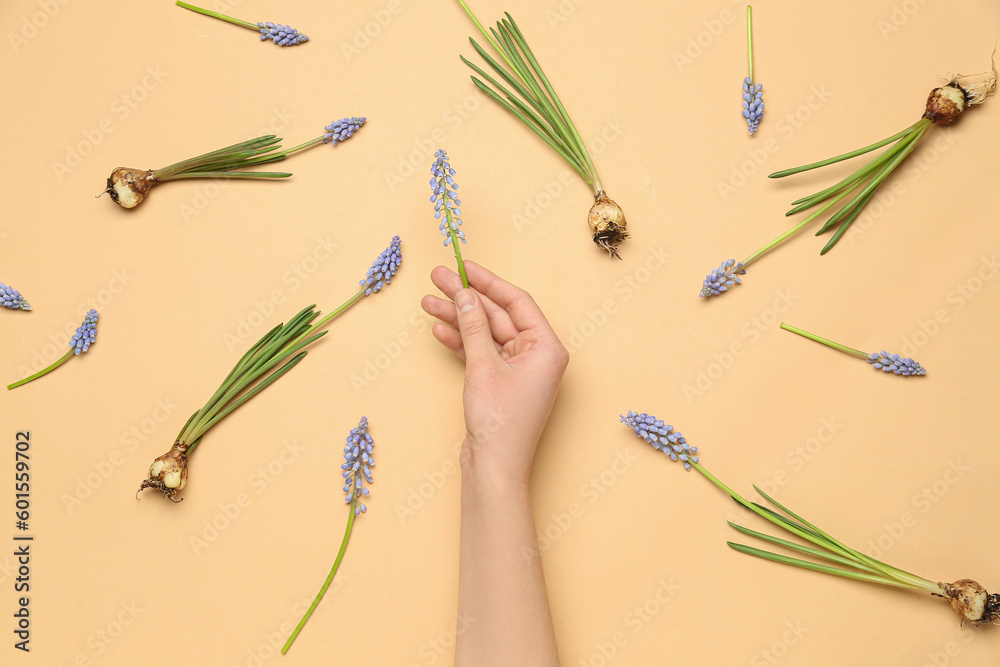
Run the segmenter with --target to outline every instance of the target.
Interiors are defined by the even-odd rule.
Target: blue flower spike
[[[19,291],[10,286],[0,282],[0,305],[9,309],[30,311],[32,309],[30,305],[24,298]]]
[[[460,208],[462,204],[457,195],[458,184],[454,181],[455,169],[451,167],[447,152],[443,149],[438,149],[434,155],[435,159],[431,167],[430,187],[433,191],[429,202],[434,203],[435,219],[440,220],[439,230],[444,238],[443,245],[447,247],[450,243],[453,247],[456,260],[464,288],[468,288],[469,284],[461,253],[460,244],[466,243],[465,233],[460,228],[463,223],[461,219],[462,212]]]
[[[341,465],[342,473],[345,483],[343,490],[346,494],[345,502],[349,504],[356,500],[354,511],[356,516],[367,511],[367,506],[360,500],[369,495],[369,490],[363,483],[371,484],[373,480],[371,469],[374,465],[373,452],[374,441],[369,432],[368,418],[363,416],[357,427],[352,429],[346,439],[346,444],[343,450],[345,462]]]
[[[398,235],[393,237],[390,244],[376,259],[368,270],[366,276],[359,284],[366,287],[365,296],[379,292],[385,285],[389,284],[396,273],[401,262],[401,240]]]
[[[367,117],[351,117],[349,118],[343,118],[325,126],[326,132],[324,136],[323,143],[331,143],[335,146],[338,143],[345,141],[353,135],[366,121]]]
[[[742,275],[746,273],[743,262],[738,263],[733,259],[729,259],[721,264],[718,268],[713,269],[711,273],[707,275],[699,294],[699,297],[706,297],[717,296],[728,291],[730,287],[742,282],[738,275]]]
[[[673,427],[652,415],[628,411],[627,415],[620,415],[620,422],[633,429],[634,433],[657,450],[667,454],[673,462],[682,462],[686,470],[691,471],[691,463],[699,463],[699,457],[695,455],[699,448],[689,446],[682,434],[673,430]]]

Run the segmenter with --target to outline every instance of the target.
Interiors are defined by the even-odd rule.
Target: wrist
[[[482,450],[470,437],[466,437],[460,453],[460,466],[462,473],[463,488],[488,496],[503,496],[509,498],[527,498],[529,493],[529,485],[530,463],[522,470],[517,469],[511,470],[511,466],[503,464]]]

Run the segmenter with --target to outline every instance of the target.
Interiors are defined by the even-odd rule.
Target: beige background
[[[995,221],[1000,99],[974,109],[956,127],[935,128],[837,248],[821,260],[822,241],[804,233],[756,264],[736,292],[709,302],[695,298],[703,276],[723,259],[744,256],[789,227],[788,203],[849,173],[846,165],[776,183],[765,173],[850,150],[898,131],[920,117],[927,92],[952,72],[981,72],[1000,33],[996,2],[766,2],[755,6],[757,77],[765,86],[766,113],[758,136],[749,139],[737,108],[745,64],[744,4],[729,2],[474,2],[483,21],[513,12],[589,145],[609,193],[625,207],[633,237],[615,263],[593,248],[584,221],[591,194],[561,160],[475,89],[457,55],[472,56],[473,26],[454,2],[364,0],[339,6],[230,1],[233,16],[291,23],[313,37],[306,46],[280,50],[233,26],[159,3],[12,1],[0,8],[5,171],[0,246],[0,279],[22,290],[36,311],[0,313],[5,384],[55,358],[89,306],[101,309],[98,342],[87,355],[1,399],[0,553],[12,553],[14,431],[32,434],[32,654],[12,649],[13,557],[0,557],[0,663],[50,665],[198,665],[448,664],[455,623],[462,366],[434,341],[418,305],[434,265],[453,263],[436,230],[425,176],[435,147],[448,148],[462,189],[469,241],[465,254],[531,291],[574,354],[559,401],[537,453],[533,498],[560,651],[566,665],[971,665],[1000,664],[996,629],[964,627],[939,599],[794,571],[728,550],[736,507],[705,480],[671,465],[617,423],[630,407],[662,415],[699,446],[707,467],[741,492],[755,481],[850,545],[879,547],[891,563],[933,579],[973,578],[1000,589],[994,486],[1000,467],[995,451],[1000,237]],[[194,458],[183,504],[132,495],[145,472],[253,339],[311,302],[327,312],[347,298],[373,258],[397,232],[404,240],[404,265],[390,289],[346,313],[299,367],[212,432]],[[331,119],[367,114],[370,122],[345,146],[316,148],[285,163],[295,177],[279,183],[170,182],[131,213],[95,197],[114,166],[157,167],[271,130],[295,144],[316,136]],[[363,413],[371,419],[378,466],[368,514],[359,521],[340,576],[287,658],[273,656],[333,563],[346,517],[337,473],[342,439]],[[858,348],[904,351],[930,369],[923,380],[882,376],[859,361],[778,330],[781,318]]]

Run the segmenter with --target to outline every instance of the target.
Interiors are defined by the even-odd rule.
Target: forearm
[[[463,466],[460,552],[459,616],[467,626],[457,639],[455,664],[460,667],[472,665],[529,665],[546,666],[559,664],[544,579],[526,484],[504,480],[472,465]]]

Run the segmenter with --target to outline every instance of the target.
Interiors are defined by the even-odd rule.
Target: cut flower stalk
[[[145,170],[123,167],[116,168],[107,180],[106,188],[102,194],[107,193],[115,203],[124,208],[130,209],[139,205],[154,185],[167,181],[194,178],[280,179],[292,176],[289,172],[237,171],[243,168],[277,162],[293,154],[321,144],[332,143],[336,145],[353,135],[366,121],[366,117],[352,117],[338,120],[325,127],[325,134],[286,150],[279,150],[282,139],[273,135],[267,135],[235,144],[155,170]]]
[[[877,370],[904,376],[925,376],[927,371],[917,362],[911,358],[903,357],[894,353],[889,353],[884,350],[879,352],[867,353],[860,350],[843,345],[782,322],[780,328],[810,339],[856,357],[863,358]]]
[[[429,182],[432,189],[431,202],[435,204],[435,218],[440,220],[439,229],[444,238],[445,247],[450,243],[453,247],[459,272],[464,288],[470,288],[459,243],[466,243],[464,231],[458,228],[463,224],[461,218],[461,202],[457,195],[458,184],[453,180],[456,173],[451,166],[446,150],[440,149],[435,153],[435,160],[431,168],[432,177]]]
[[[686,469],[695,469],[744,508],[809,544],[805,544],[766,534],[729,522],[730,526],[742,533],[824,562],[802,559],[732,542],[726,543],[737,551],[775,562],[860,581],[922,591],[949,600],[954,611],[963,619],[977,624],[1000,621],[1000,594],[987,592],[980,584],[970,579],[962,579],[952,583],[934,582],[884,563],[847,546],[779,503],[755,486],[755,490],[775,508],[745,499],[709,472],[691,452],[697,451],[697,447],[688,447],[685,439],[664,422],[649,414],[630,411],[625,415],[620,415],[620,420],[638,436],[658,450],[671,454],[674,460],[683,459]]]
[[[167,498],[174,501],[177,493],[185,487],[188,475],[188,460],[207,432],[219,422],[299,363],[307,354],[305,348],[327,333],[319,329],[363,298],[379,291],[392,280],[401,262],[400,239],[397,235],[386,250],[382,252],[369,269],[365,278],[360,281],[361,289],[338,308],[314,323],[320,313],[309,306],[302,310],[286,324],[278,325],[266,334],[238,361],[217,390],[200,410],[188,419],[169,451],[155,459],[137,493],[147,488],[158,490]]]
[[[979,75],[955,75],[947,85],[933,89],[928,97],[922,118],[902,131],[862,148],[831,158],[810,164],[769,174],[769,178],[780,178],[833,164],[887,147],[869,162],[835,184],[812,195],[796,200],[786,215],[793,215],[814,207],[819,207],[793,227],[753,253],[740,263],[730,260],[711,272],[704,281],[699,297],[718,296],[740,281],[735,275],[745,273],[746,267],[832,209],[833,213],[816,232],[817,236],[837,227],[820,254],[826,254],[837,244],[889,176],[918,145],[932,125],[949,125],[955,122],[972,106],[984,103],[996,91],[998,74],[991,57],[991,72]]]
[[[457,0],[503,63],[499,62],[471,37],[470,42],[477,52],[503,82],[498,80],[463,56],[461,60],[480,76],[471,77],[476,86],[524,124],[565,160],[593,190],[595,201],[587,216],[593,242],[614,257],[621,258],[617,247],[630,236],[623,211],[619,205],[607,196],[590,155],[577,129],[511,15],[497,22],[495,29],[486,30],[463,0]]]

